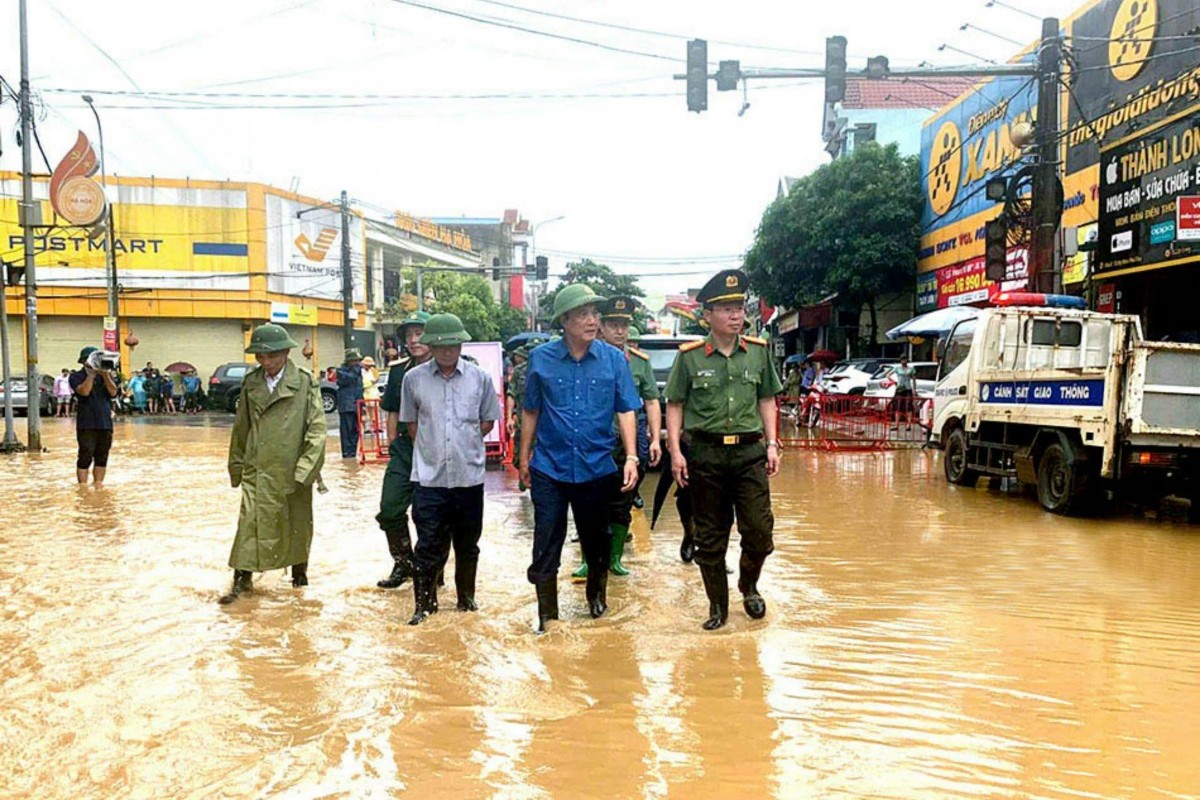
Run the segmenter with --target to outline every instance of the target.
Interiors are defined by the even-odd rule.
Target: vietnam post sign
[[[1105,381],[1099,379],[1089,380],[1038,380],[1016,381],[992,381],[980,383],[979,398],[982,403],[1001,404],[1019,404],[1065,406],[1103,406]]]

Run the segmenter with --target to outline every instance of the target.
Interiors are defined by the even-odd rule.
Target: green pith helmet
[[[347,348],[344,352],[344,357],[343,361],[347,364],[358,361],[361,362],[362,358],[361,353],[357,348]]]
[[[300,346],[294,341],[283,327],[272,323],[268,323],[259,326],[253,331],[249,345],[244,352],[250,354],[269,353],[296,348]]]
[[[628,329],[627,341],[632,342],[640,341],[641,337],[641,331],[635,326],[630,325]]]
[[[403,342],[405,335],[405,330],[408,326],[417,325],[424,327],[429,320],[431,315],[424,311],[413,311],[406,316],[399,324],[397,328],[397,333]]]
[[[454,314],[446,313],[431,315],[426,323],[420,343],[430,346],[438,346],[459,345],[465,342],[471,341],[471,337],[466,331],[460,318]]]
[[[597,295],[590,286],[583,284],[570,284],[562,288],[555,297],[552,316],[557,320],[566,313],[577,308],[588,305],[599,305],[605,302],[606,298]]]

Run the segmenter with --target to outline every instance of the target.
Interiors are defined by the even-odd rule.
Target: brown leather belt
[[[696,430],[686,432],[691,441],[725,446],[754,443],[762,440],[763,436],[762,432],[749,433],[717,434]]]

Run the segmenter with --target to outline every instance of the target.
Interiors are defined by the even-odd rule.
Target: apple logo
[[[1106,169],[1106,181],[1111,184],[1117,182],[1118,176],[1118,168],[1116,159],[1113,159],[1108,165]]]

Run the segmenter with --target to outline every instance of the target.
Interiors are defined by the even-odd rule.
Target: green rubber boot
[[[588,566],[586,560],[586,558],[581,555],[581,565],[572,574],[572,581],[576,583],[584,582],[587,578],[588,574]]]
[[[630,574],[628,569],[623,566],[622,559],[628,533],[628,526],[618,525],[611,525],[612,539],[612,545],[610,555],[610,572],[617,576],[626,576]]]

